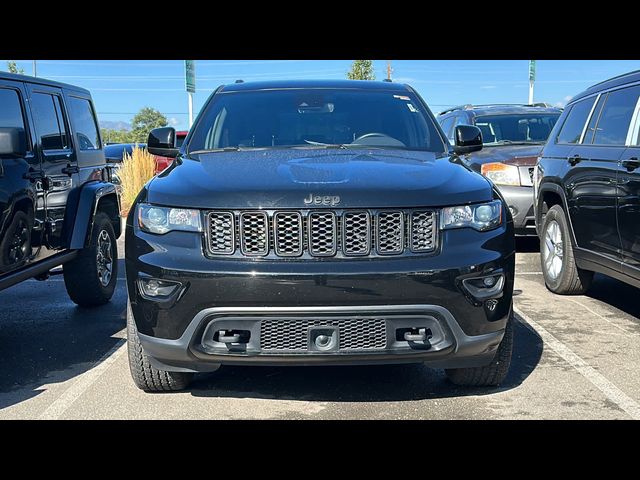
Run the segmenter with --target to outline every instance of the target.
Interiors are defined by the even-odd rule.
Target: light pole
[[[530,60],[529,63],[529,98],[528,102],[529,104],[533,104],[534,96],[534,86],[536,71],[536,61],[534,60]]]
[[[37,73],[36,60],[32,60],[32,64],[33,74],[34,77],[37,77]]]

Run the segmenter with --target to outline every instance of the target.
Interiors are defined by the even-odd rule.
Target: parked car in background
[[[590,287],[594,272],[604,273],[640,288],[640,71],[636,71],[596,84],[572,99],[566,107],[541,155],[535,174],[535,215],[537,228],[541,239],[541,262],[545,283],[550,290],[559,294],[582,294]]]
[[[120,144],[110,144],[104,147],[105,158],[108,163],[115,163],[113,164],[121,163],[125,154],[131,155],[134,147],[146,148],[146,143],[122,143]]]
[[[464,161],[474,170],[483,174],[495,183],[506,200],[513,217],[516,235],[536,235],[533,205],[533,189],[532,177],[537,158],[562,111],[543,103],[529,105],[507,105],[503,104],[458,106],[440,113],[437,118],[451,143],[455,143],[454,134],[456,125],[475,125],[482,131],[483,150],[463,156]]]
[[[38,78],[0,72],[0,290],[30,278],[45,280],[54,268],[61,265],[67,292],[74,302],[85,307],[105,304],[113,295],[117,279],[117,260],[116,241],[121,232],[119,200],[115,185],[110,181],[110,171],[107,167],[90,92],[82,88]]]
[[[159,173],[168,167],[173,162],[174,158],[159,155],[155,155],[156,159],[157,165],[156,173]],[[188,134],[188,131],[175,131],[175,142],[176,148],[180,148]]]

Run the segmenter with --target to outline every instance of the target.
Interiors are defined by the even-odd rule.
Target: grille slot
[[[211,256],[229,255],[235,257],[249,256],[275,258],[280,257],[301,258],[327,257],[348,258],[375,256],[422,254],[434,253],[438,246],[438,226],[436,210],[422,209],[384,210],[339,209],[335,210],[303,210],[209,211],[206,216],[205,252]]]
[[[278,256],[298,256],[302,255],[303,249],[303,225],[301,213],[296,212],[276,212],[274,215],[274,250]]]
[[[243,212],[240,216],[240,242],[242,253],[248,256],[263,256],[267,254],[269,250],[268,217],[265,212]]]
[[[235,222],[233,213],[229,212],[211,212],[208,217],[208,246],[209,250],[212,254],[227,255],[233,254],[235,250]]]
[[[346,319],[265,319],[261,321],[260,345],[262,350],[271,352],[284,351],[293,353],[298,352],[306,352],[308,348],[308,328],[318,326],[333,326],[339,329],[340,351],[369,350],[378,350],[385,349],[387,341],[386,328],[386,321],[382,318],[348,318]]]
[[[414,252],[429,252],[435,250],[435,215],[433,211],[413,211],[410,216],[410,249]]]
[[[309,214],[308,226],[309,230],[309,253],[314,256],[334,256],[337,252],[337,225],[335,212],[314,212]]]
[[[342,247],[344,255],[369,255],[371,248],[371,221],[369,213],[365,211],[363,212],[345,212],[342,217],[343,224],[342,227]]]
[[[382,212],[377,215],[377,221],[376,238],[377,250],[380,255],[392,255],[402,253],[404,248],[404,217],[403,212],[396,211],[390,212]]]

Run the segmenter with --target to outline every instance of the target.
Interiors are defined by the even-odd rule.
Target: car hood
[[[448,156],[438,156],[431,152],[372,150],[259,150],[244,152],[225,152],[194,154],[176,161],[171,167],[153,179],[148,186],[147,201],[158,205],[204,208],[269,208],[384,207],[440,206],[488,201],[492,199],[491,185],[488,181]],[[311,196],[341,197],[338,205],[333,198],[328,205],[304,203]]]
[[[532,166],[536,164],[536,159],[544,148],[544,144],[513,145],[484,146],[482,150],[468,155],[464,158],[474,169],[479,171],[481,165],[485,163],[496,162],[505,163],[520,166]]]

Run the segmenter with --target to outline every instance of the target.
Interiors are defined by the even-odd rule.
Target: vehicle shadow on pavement
[[[0,410],[46,392],[44,385],[62,383],[84,373],[116,345],[124,343],[124,339],[114,335],[123,330],[126,324],[126,308],[127,294],[124,279],[124,260],[119,260],[118,282],[115,293],[110,302],[103,306],[89,309],[78,307],[68,299],[61,275],[45,282],[27,281],[0,293],[0,345]]]
[[[543,352],[543,340],[533,331],[518,322],[514,323],[514,355],[510,371],[504,383],[498,388],[468,388],[455,386],[446,379],[443,370],[430,369],[421,364],[372,366],[320,367],[223,367],[216,372],[202,377],[192,384],[191,395],[198,397],[252,398],[335,402],[372,402],[405,401],[473,395],[487,395],[515,388],[521,384],[535,368]]]
[[[586,296],[604,303],[620,310],[634,317],[633,321],[640,327],[640,302],[637,301],[638,289],[633,286],[608,276],[596,273],[593,282],[586,294]]]

